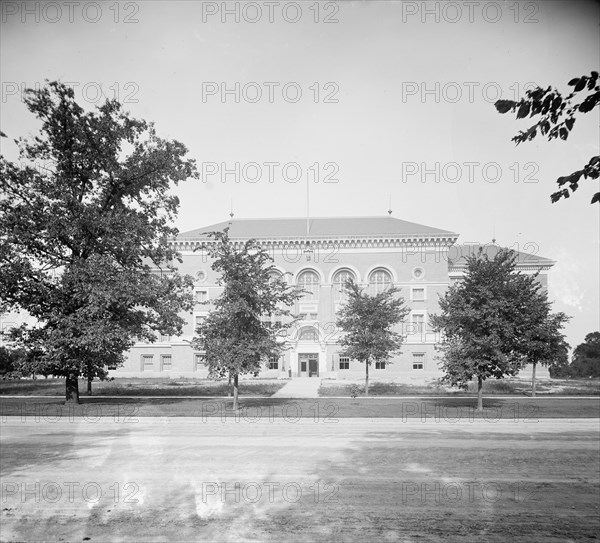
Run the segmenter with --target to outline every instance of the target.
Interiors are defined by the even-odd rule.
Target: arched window
[[[343,269],[336,272],[333,279],[334,293],[334,301],[339,302],[345,302],[348,297],[344,287],[346,282],[350,279],[356,280],[355,274],[351,270]]]
[[[269,282],[272,282],[277,280],[281,280],[284,278],[283,277],[282,273],[277,270],[271,270],[269,273]]]
[[[372,294],[378,294],[386,290],[390,287],[392,283],[391,274],[387,270],[383,269],[377,269],[370,274],[369,279],[369,283]]]
[[[318,300],[319,294],[319,276],[314,271],[310,270],[306,270],[299,275],[297,282],[298,286],[301,290],[308,291],[303,295],[303,300],[308,301],[314,301]]]
[[[299,341],[306,341],[317,342],[319,338],[318,339],[318,334],[317,330],[313,327],[304,327],[300,330],[299,337]]]

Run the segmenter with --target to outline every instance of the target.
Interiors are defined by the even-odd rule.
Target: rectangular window
[[[412,315],[413,331],[413,333],[423,333],[425,330],[425,314],[416,313]]]
[[[202,354],[195,353],[194,356],[194,366],[193,370],[196,371],[200,370],[202,367],[206,365],[206,360],[204,355]]]
[[[207,290],[199,290],[195,292],[196,296],[196,302],[198,303],[202,303],[207,301],[208,299],[208,294]]]
[[[154,369],[153,368],[153,355],[142,355],[141,358],[141,371],[150,370]]]
[[[413,353],[412,357],[413,361],[413,370],[422,370],[424,369],[425,357],[425,353]]]
[[[425,289],[423,288],[413,288],[412,291],[412,300],[415,301],[424,301],[425,299]]]
[[[375,369],[379,369],[384,370],[386,369],[386,362],[375,362]]]
[[[196,328],[202,323],[203,323],[206,318],[206,316],[195,316],[195,328]]]
[[[349,365],[350,361],[349,357],[340,357],[339,360],[339,369],[342,370],[349,370]]]
[[[268,363],[268,369],[271,370],[277,370],[279,367],[279,357],[270,357]]]
[[[171,355],[161,355],[161,361],[162,369],[163,371],[167,371],[171,370],[172,364],[172,359]]]

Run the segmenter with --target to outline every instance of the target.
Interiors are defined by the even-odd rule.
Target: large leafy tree
[[[210,267],[219,274],[218,284],[223,286],[223,293],[214,301],[214,308],[197,328],[192,344],[194,349],[203,351],[210,375],[231,378],[234,386],[233,409],[238,409],[239,375],[247,374],[258,375],[262,364],[270,357],[277,356],[286,348],[282,338],[294,321],[289,308],[302,294],[287,284],[282,276],[276,276],[272,259],[256,240],[251,239],[239,245],[230,240],[227,229],[223,232],[210,233],[211,240],[204,246],[213,261]],[[264,317],[275,316],[276,327],[272,322]]]
[[[575,377],[600,377],[600,332],[593,332],[586,335],[585,341],[577,346],[574,351],[571,364],[569,367],[569,375]]]
[[[439,348],[442,353],[443,381],[465,389],[474,377],[478,381],[478,411],[483,409],[482,387],[486,379],[515,375],[527,361],[527,355],[538,362],[552,357],[553,352],[545,352],[538,358],[540,352],[533,341],[539,338],[529,330],[533,321],[531,314],[544,315],[545,295],[540,284],[536,280],[536,275],[527,276],[516,271],[516,254],[512,250],[500,249],[491,261],[481,248],[478,254],[467,258],[466,274],[463,280],[450,287],[440,301],[441,314],[431,316],[432,327],[443,335]]]
[[[525,362],[532,364],[532,396],[536,395],[536,369],[538,364],[545,366],[558,365],[564,364],[568,359],[569,346],[562,331],[569,318],[565,313],[551,313],[551,304],[547,299],[545,291],[539,291],[539,298],[536,303],[532,305],[528,314],[529,321],[519,342],[519,348],[523,354]]]
[[[50,82],[41,89],[27,91],[25,105],[41,122],[40,134],[33,138],[15,140],[19,150],[19,165],[0,156],[0,297],[7,306],[24,309],[38,321],[35,326],[22,325],[11,332],[13,343],[41,353],[30,370],[66,376],[66,401],[79,401],[78,380],[79,375],[104,378],[108,368],[122,364],[125,351],[133,345],[134,336],[154,341],[156,331],[174,335],[180,332],[185,321],[177,314],[192,308],[191,278],[179,276],[172,265],[177,256],[167,240],[178,231],[171,226],[179,205],[178,199],[168,193],[172,185],[197,175],[194,161],[186,158],[187,150],[183,143],[159,138],[152,123],[132,118],[114,99],[92,111],[86,111],[75,102],[73,90],[59,82]]]
[[[392,287],[374,295],[369,294],[364,287],[358,285],[351,279],[346,282],[344,288],[348,297],[346,302],[340,310],[337,320],[337,324],[344,333],[340,342],[342,349],[341,354],[359,361],[365,364],[365,395],[368,395],[369,385],[369,367],[374,362],[388,362],[392,355],[398,352],[402,343],[402,335],[395,331],[394,327],[404,320],[409,310],[404,304],[404,299],[397,296],[399,289]]]
[[[598,72],[592,71],[590,76],[576,77],[569,81],[568,85],[574,88],[567,96],[550,86],[546,88],[537,87],[526,92],[526,97],[519,101],[505,100],[499,100],[494,104],[499,113],[516,112],[516,119],[528,118],[535,118],[535,122],[527,130],[521,131],[511,139],[518,144],[533,140],[539,133],[549,140],[556,139],[567,140],[570,133],[574,127],[577,115],[591,112],[600,105],[600,89]],[[572,173],[558,178],[557,183],[560,189],[551,195],[551,201],[556,202],[562,198],[568,198],[572,192],[576,191],[582,178],[598,179],[600,175],[600,154],[590,158],[586,165]],[[600,203],[600,192],[595,192],[590,203]]]

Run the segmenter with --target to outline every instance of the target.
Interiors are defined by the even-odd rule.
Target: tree
[[[159,138],[152,123],[130,117],[116,100],[108,100],[94,111],[85,111],[75,102],[73,90],[59,82],[49,82],[41,89],[27,91],[24,100],[27,107],[41,122],[40,134],[32,139],[16,139],[20,161],[18,165],[0,156],[0,298],[11,307],[22,308],[38,321],[36,326],[23,325],[10,332],[14,344],[43,353],[29,369],[66,377],[66,401],[79,401],[78,376],[89,375],[103,379],[107,374],[107,367],[122,364],[125,352],[134,344],[134,336],[154,341],[156,332],[179,334],[185,321],[177,314],[192,309],[191,278],[178,275],[173,265],[177,255],[167,241],[178,232],[171,225],[180,201],[168,193],[172,185],[197,175],[194,161],[186,158],[187,150],[183,144]]]
[[[410,310],[404,306],[404,299],[395,296],[400,290],[393,287],[371,296],[351,279],[344,284],[344,289],[348,296],[347,300],[340,310],[337,320],[337,325],[345,333],[340,341],[343,356],[347,356],[365,364],[365,396],[368,396],[369,384],[369,366],[374,362],[388,362],[392,355],[398,352],[402,343],[402,336],[393,330],[394,326],[403,321]]]
[[[585,341],[577,346],[574,351],[570,368],[570,372],[573,377],[600,377],[600,332],[594,332],[586,335]]]
[[[549,312],[552,304],[548,303],[546,292],[539,292],[540,298],[529,313],[529,321],[519,342],[519,348],[523,353],[526,363],[532,363],[532,396],[536,395],[536,368],[538,363],[546,366],[559,365],[568,360],[568,354],[569,346],[562,331],[565,323],[569,320],[568,316],[561,312],[553,314]]]
[[[232,377],[234,390],[233,409],[238,410],[239,375],[248,374],[258,375],[262,363],[270,357],[279,355],[285,347],[281,337],[293,322],[289,308],[301,295],[280,277],[274,277],[275,268],[271,263],[272,259],[256,240],[251,239],[238,246],[228,238],[228,228],[223,232],[214,232],[209,235],[215,241],[206,243],[205,247],[213,260],[211,268],[221,275],[217,284],[224,286],[223,293],[214,301],[214,308],[197,328],[192,344],[194,349],[204,352],[210,375],[221,377]],[[274,314],[281,324],[274,326],[265,318]]]
[[[473,378],[478,380],[478,411],[483,409],[482,387],[486,379],[514,375],[522,368],[525,358],[525,352],[521,343],[531,322],[530,313],[543,311],[538,307],[544,300],[540,292],[542,287],[536,281],[536,275],[526,276],[516,271],[516,255],[512,250],[500,249],[491,261],[481,247],[477,255],[468,257],[466,275],[463,280],[451,286],[440,301],[441,314],[432,316],[431,320],[434,330],[442,333],[442,341],[438,349],[442,352],[443,382],[466,389]]]
[[[19,368],[21,368],[23,361],[26,357],[26,353],[21,349],[17,350],[9,349],[3,346],[0,346],[0,379],[17,379],[23,376]]]
[[[533,140],[539,132],[549,140],[556,139],[566,140],[573,128],[578,114],[588,113],[600,105],[600,86],[598,82],[598,72],[592,71],[590,76],[583,76],[574,78],[567,83],[574,88],[567,96],[563,96],[559,91],[551,87],[544,89],[539,86],[526,92],[526,97],[517,102],[509,100],[499,100],[494,104],[498,112],[504,114],[510,111],[516,112],[516,119],[540,116],[536,123],[512,138],[517,144]],[[550,200],[554,203],[563,198],[569,198],[571,193],[578,189],[581,178],[599,179],[600,175],[600,155],[592,157],[583,168],[572,173],[558,178],[557,183],[560,187],[569,186],[552,194]],[[600,203],[600,192],[595,192],[590,203]],[[582,97],[583,92],[587,95],[577,103],[573,103],[574,97]]]

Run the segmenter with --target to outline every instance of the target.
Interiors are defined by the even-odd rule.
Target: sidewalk
[[[321,383],[321,379],[312,377],[313,378],[297,378],[293,379],[271,396],[273,398],[315,398],[319,397],[318,393]]]

